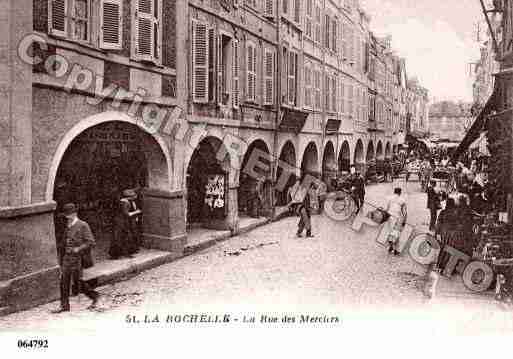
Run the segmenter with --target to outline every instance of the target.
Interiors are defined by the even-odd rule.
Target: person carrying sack
[[[394,189],[394,194],[387,199],[386,212],[390,215],[385,225],[388,234],[387,239],[388,247],[388,252],[399,256],[398,244],[401,232],[406,223],[407,215],[407,207],[405,198],[402,195],[402,189],[398,187]]]

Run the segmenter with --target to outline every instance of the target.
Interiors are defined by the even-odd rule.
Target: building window
[[[331,31],[332,29],[331,44],[331,48],[334,53],[338,52],[337,51],[337,30],[338,32],[337,20],[333,19],[332,22]]]
[[[337,90],[338,92],[337,80],[336,76],[333,76],[332,79],[331,91],[332,93],[331,106],[331,111],[335,113],[337,112]]]
[[[80,41],[89,41],[89,36],[90,30],[89,26],[90,22],[90,0],[73,0],[73,7],[71,13],[71,19],[73,39]]]
[[[307,0],[306,4],[305,21],[305,35],[311,39],[312,39],[313,35],[312,30],[313,22],[312,24],[313,6],[313,0]]]
[[[294,9],[294,21],[297,23],[301,22],[300,21],[300,0],[295,0]]]
[[[271,49],[266,49],[264,53],[264,94],[265,92],[264,101],[264,105],[274,105],[274,90],[275,58],[274,51],[270,50]]]
[[[329,16],[330,15],[325,15],[325,29],[324,34],[325,32],[325,37],[324,46],[328,49],[330,49],[331,44],[330,39],[330,30],[331,20]]]
[[[298,57],[297,53],[293,52],[294,51],[289,51],[288,72],[288,103],[291,105],[297,105],[297,77]]]
[[[257,74],[257,49],[255,44],[251,42],[247,42],[246,49],[246,67],[247,71],[246,82],[246,97],[247,101],[256,102],[257,94],[257,81],[258,83]]]
[[[353,92],[353,86],[352,84],[348,84],[348,110],[348,114],[352,117],[354,116],[353,97],[354,93]]]
[[[161,1],[157,0],[138,0],[134,3],[136,8],[134,13],[135,23],[135,57],[140,60],[156,63],[160,63],[161,43]]]
[[[288,9],[289,7],[288,0],[282,0],[283,10],[283,12],[285,15],[288,14]]]
[[[331,103],[330,105],[331,94],[330,90],[331,80],[330,76],[327,74],[325,74],[324,87],[325,107],[325,111],[327,111],[327,112],[331,110]]]
[[[312,101],[312,72],[311,68],[309,64],[305,64],[305,107],[310,108],[314,107],[313,106]]]
[[[318,3],[316,3],[315,6],[315,43],[316,41],[319,45],[321,42],[321,9]]]
[[[340,97],[339,101],[340,107],[340,114],[345,114],[345,84],[343,80],[344,79],[341,79],[340,84]]]
[[[199,103],[207,103],[209,100],[209,93],[214,90],[209,87],[209,79],[213,76],[210,64],[212,62],[213,56],[210,52],[212,51],[212,46],[209,46],[209,37],[213,39],[213,36],[209,36],[210,31],[208,25],[205,23],[193,20],[192,25],[192,40],[193,44],[192,49],[192,89],[193,101]]]
[[[321,73],[319,69],[314,70],[314,77],[315,97],[315,109],[317,110],[321,110]]]

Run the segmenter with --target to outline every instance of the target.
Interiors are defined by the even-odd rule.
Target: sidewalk
[[[193,254],[211,247],[234,236],[248,232],[260,226],[270,223],[270,219],[264,217],[258,218],[252,218],[242,217],[239,222],[239,228],[234,234],[230,231],[221,231],[209,230],[201,228],[195,229],[187,234],[187,243],[185,247],[183,256],[178,256],[164,251],[149,249],[143,249],[132,258],[127,258],[115,260],[106,260],[98,263],[93,267],[84,271],[83,278],[88,282],[94,286],[100,286],[117,281],[128,279],[144,271],[173,261]]]

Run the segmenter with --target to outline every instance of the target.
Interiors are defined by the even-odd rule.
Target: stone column
[[[21,60],[18,56],[17,47],[22,38],[32,31],[32,0],[0,0],[0,155],[0,207],[12,207],[30,204],[31,200],[32,134],[31,116],[32,112],[32,67]]]

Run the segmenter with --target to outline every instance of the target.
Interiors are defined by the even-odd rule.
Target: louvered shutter
[[[264,100],[264,105],[273,105],[274,103],[274,53],[266,49],[265,53],[264,66],[265,66],[264,87],[265,91]]]
[[[208,43],[208,28],[206,24],[195,21],[193,21],[192,37],[193,41],[192,46],[192,57],[193,67],[192,71],[193,83],[193,101],[200,103],[208,103],[208,82],[209,78],[208,69],[209,58]]]
[[[239,43],[237,39],[233,39],[233,57],[232,61],[233,67],[232,80],[233,78],[232,91],[232,103],[234,108],[239,108],[240,96],[240,92],[239,69]]]
[[[122,48],[122,0],[101,0],[101,10],[100,47],[103,49],[114,49],[118,50]]]
[[[223,75],[222,52],[222,35],[218,35],[217,38],[217,58],[216,56],[217,64],[217,82],[216,86],[217,90],[217,101],[219,105],[223,104]]]
[[[265,4],[264,15],[269,18],[274,18],[274,0],[265,0]]]
[[[252,73],[253,61],[253,48],[251,44],[247,44],[246,49],[246,64],[247,80],[246,87],[247,99],[249,100],[253,100],[254,95],[253,90],[254,88],[253,83],[254,81]]]
[[[67,14],[67,0],[51,0],[50,5],[51,5],[50,12],[51,22],[51,27],[50,31],[53,35],[65,37],[67,34],[67,21],[68,23]]]
[[[257,94],[258,82],[258,76],[257,57],[258,53],[257,48],[258,47],[254,46],[253,53],[253,77],[254,75],[253,87],[254,101],[257,101],[258,93]]]
[[[137,39],[136,40],[136,52],[137,56],[140,60],[153,61],[155,52],[154,45],[154,25],[155,21],[153,9],[153,0],[137,0],[137,8],[135,13],[136,23],[135,22]]]

